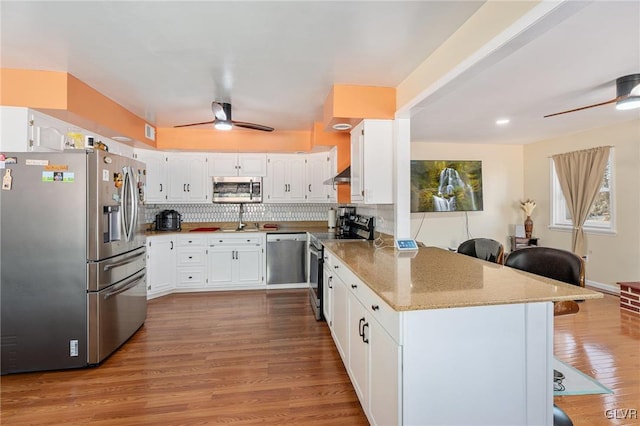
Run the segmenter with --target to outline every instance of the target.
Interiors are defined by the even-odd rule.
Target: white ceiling
[[[321,108],[333,83],[395,87],[484,3],[480,1],[423,1],[401,2],[320,1],[256,2],[237,1],[161,2],[140,1],[110,2],[14,2],[0,1],[1,67],[67,71],[136,114],[161,127],[212,120],[211,100],[232,102],[234,119],[268,125],[280,130],[310,130],[314,121],[322,121]],[[640,72],[640,1],[569,2],[412,108],[412,140],[522,143],[638,117],[638,110],[622,113],[609,106],[542,120],[541,115],[615,98],[615,77]],[[509,116],[512,121],[507,127],[497,129],[493,123],[498,116]]]

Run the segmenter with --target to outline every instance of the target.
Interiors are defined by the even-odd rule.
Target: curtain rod
[[[548,156],[545,158],[553,158],[553,156],[567,154],[573,152],[575,152],[588,151],[596,148],[607,147],[611,148],[615,148],[615,146],[609,145],[603,145],[605,146],[600,146],[592,148],[588,148],[580,150],[565,152],[566,153],[561,153]]]

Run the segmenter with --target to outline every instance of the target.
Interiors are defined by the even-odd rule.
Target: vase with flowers
[[[525,200],[527,201],[521,201],[520,204],[521,208],[524,212],[526,216],[524,223],[525,233],[525,238],[532,238],[533,222],[531,218],[531,215],[536,206],[536,202],[530,199]]]

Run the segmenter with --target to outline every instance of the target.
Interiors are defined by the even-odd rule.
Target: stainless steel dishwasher
[[[267,251],[266,255],[267,267],[267,285],[272,284],[295,284],[306,283],[306,251],[307,233],[274,233],[272,234],[267,234]]]

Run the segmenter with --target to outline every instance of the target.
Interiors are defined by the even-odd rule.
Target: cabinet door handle
[[[187,192],[186,188],[186,184],[183,184],[183,192]]]
[[[173,250],[174,246],[174,245],[173,241],[170,241],[170,250]]]
[[[308,192],[311,192],[311,184],[309,184],[308,187]]]
[[[334,265],[334,269],[338,269],[339,267],[339,265]]]
[[[363,326],[365,322],[365,318],[364,317],[359,320],[359,336],[364,338],[364,330]]]
[[[334,277],[330,276],[327,278],[329,278],[328,282],[328,286],[331,290],[333,288],[332,283],[332,278]]]
[[[190,184],[187,184],[187,192],[190,192]]]
[[[190,259],[194,258],[192,256],[188,256],[189,260]]]
[[[358,288],[357,287],[357,285],[355,284],[351,284],[351,288],[354,289]]]
[[[362,336],[363,342],[367,344],[369,343],[369,339],[366,337],[365,332],[365,327],[368,328],[369,328],[369,324],[367,323],[365,323],[362,328]]]
[[[160,192],[163,192],[163,186],[161,182],[160,185]]]
[[[376,311],[379,310],[379,305],[373,305],[371,306],[372,310]]]
[[[191,276],[189,276],[188,279],[190,280],[194,277]]]

